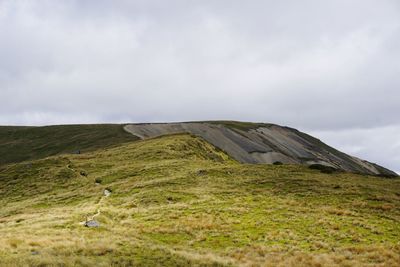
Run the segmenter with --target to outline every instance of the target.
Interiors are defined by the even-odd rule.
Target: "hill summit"
[[[348,155],[329,146],[317,139],[309,135],[292,128],[279,126],[274,124],[227,121],[215,121],[213,122],[164,123],[136,124],[131,124],[124,127],[125,130],[142,139],[150,138],[168,134],[183,133],[190,133],[201,137],[218,148],[224,150],[228,155],[242,163],[291,164],[299,164],[306,165],[324,170],[337,170],[361,174],[376,175],[388,177],[397,177],[396,173],[376,164]]]

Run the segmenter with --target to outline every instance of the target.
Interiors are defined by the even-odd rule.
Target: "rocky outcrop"
[[[236,122],[232,123],[220,122],[190,122],[186,123],[160,123],[138,124],[130,124],[123,127],[126,131],[142,139],[150,138],[168,134],[185,133],[190,133],[201,137],[215,146],[223,150],[233,158],[243,163],[259,163],[272,164],[275,162],[280,162],[288,164],[297,164],[310,165],[317,164],[329,166],[336,169],[349,172],[390,177],[398,176],[396,173],[378,165],[350,156],[331,147],[322,142],[318,139],[292,128],[279,126],[272,124],[253,124]]]

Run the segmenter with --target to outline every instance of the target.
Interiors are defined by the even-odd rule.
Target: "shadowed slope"
[[[62,153],[75,153],[79,150],[83,152],[96,150],[97,149],[116,145],[138,139],[122,130],[122,125],[104,124],[102,125],[64,125],[56,126],[34,127],[0,126],[0,165],[5,163],[20,162],[26,160],[38,159]]]

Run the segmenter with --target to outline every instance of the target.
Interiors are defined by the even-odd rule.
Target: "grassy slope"
[[[104,124],[102,125],[68,125],[37,127],[28,127],[0,126],[0,165],[5,163],[20,162],[26,160],[38,159],[62,153],[72,153],[80,150],[84,152],[115,145],[137,139],[132,135],[127,133],[123,130],[122,125]]]
[[[0,168],[0,266],[23,265],[42,266],[59,264],[93,266],[129,266],[135,264],[150,266],[160,265],[170,266],[205,265],[223,266],[252,264],[256,266],[336,266],[397,266],[400,261],[400,180],[345,174],[323,174],[301,166],[243,165],[233,161],[204,141],[189,135],[173,135],[128,144],[79,155],[63,155],[35,161],[31,165],[24,163],[7,165]],[[101,228],[89,229],[79,224],[88,215],[96,213],[99,208]],[[112,195],[107,198],[101,196],[104,188],[112,189]],[[101,180],[101,185],[95,185],[95,179]],[[82,177],[81,172],[89,174]]]

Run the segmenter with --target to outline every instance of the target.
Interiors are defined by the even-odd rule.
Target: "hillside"
[[[394,177],[398,176],[396,173],[376,164],[348,155],[329,146],[317,139],[311,136],[292,128],[272,124],[229,121],[212,121],[210,122],[165,123],[131,124],[124,127],[125,130],[142,139],[150,138],[167,134],[178,133],[190,133],[203,138],[215,146],[223,150],[232,157],[242,163],[254,163],[271,164],[275,163],[294,164],[299,164],[308,166],[313,165],[318,168],[328,168],[341,171],[364,174],[377,175],[387,177]]]
[[[400,258],[400,180],[345,173],[326,174],[300,165],[241,164],[200,137],[187,134],[177,134],[130,142],[81,154],[67,154],[0,166],[0,266],[248,266],[398,266]],[[100,224],[99,228],[88,228],[80,224],[93,215]],[[103,196],[106,188],[111,196]]]
[[[103,124],[101,125],[64,125],[56,126],[34,127],[0,126],[0,165],[7,163],[18,162],[43,158],[49,156],[65,153],[77,153],[78,151],[85,152],[116,145],[138,139],[123,130],[121,125],[111,124]]]
[[[396,173],[376,164],[348,155],[329,146],[317,139],[295,129],[272,124],[229,121],[206,121],[202,122],[129,124],[125,125],[111,124],[85,125],[67,125],[36,127],[26,127],[0,126],[0,165],[44,158],[50,156],[62,154],[83,153],[113,146],[136,140],[150,138],[169,134],[188,133],[201,137],[216,147],[224,151],[232,158],[243,163],[252,163],[270,164],[277,163],[290,164],[313,165],[319,168],[328,168],[335,170],[363,174],[376,175],[386,177],[398,177]]]

